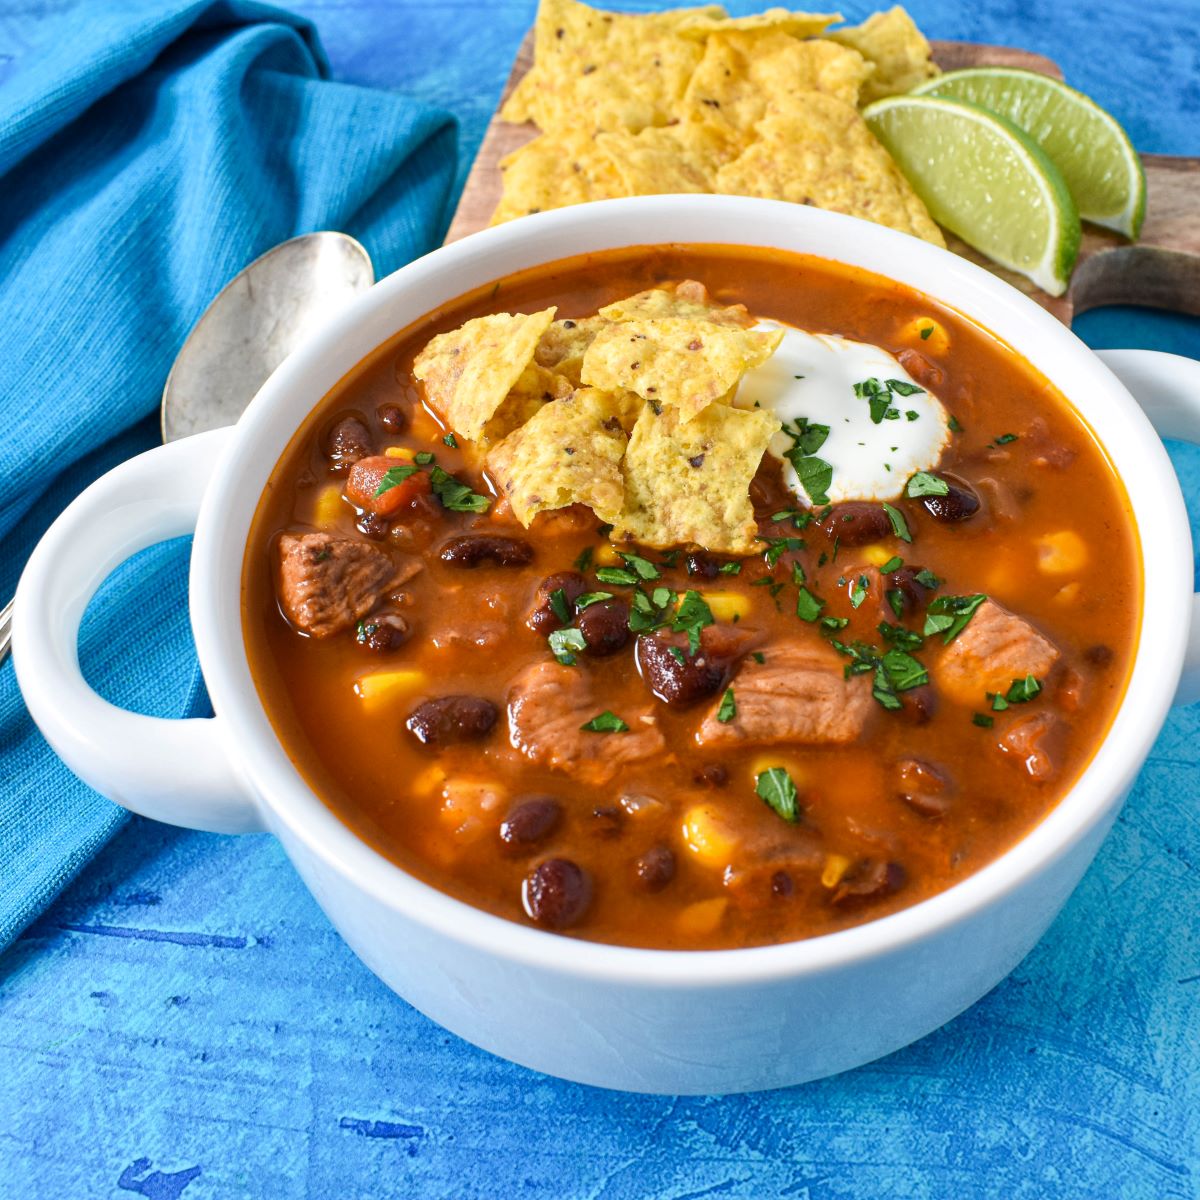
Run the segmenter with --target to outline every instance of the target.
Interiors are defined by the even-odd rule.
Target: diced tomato
[[[361,460],[353,466],[347,482],[345,494],[356,507],[373,512],[384,517],[391,517],[412,504],[416,499],[430,491],[429,473],[419,468],[409,473],[412,464],[388,456],[373,456]]]

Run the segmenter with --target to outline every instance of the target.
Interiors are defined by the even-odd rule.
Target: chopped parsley
[[[761,665],[761,664],[765,663],[765,656],[761,651],[756,651],[751,655],[757,663]]]
[[[549,605],[553,613],[563,625],[569,624],[574,616],[564,588],[556,588],[549,594]]]
[[[668,654],[679,663],[682,664],[686,663],[686,657],[681,649],[675,646],[668,646]]]
[[[573,565],[575,569],[581,573],[586,573],[591,567],[594,555],[594,549],[590,546],[586,546],[580,553],[575,560]]]
[[[790,520],[796,529],[803,529],[814,520],[812,512],[795,509],[785,509],[772,514],[770,519],[774,523]]]
[[[758,774],[755,785],[756,794],[779,816],[790,823],[798,823],[800,815],[797,789],[788,771],[782,767],[771,767]]]
[[[486,496],[473,492],[470,487],[438,466],[433,466],[430,473],[430,480],[432,488],[444,507],[452,511],[483,513],[488,510],[491,502]]]
[[[630,728],[624,721],[609,710],[605,710],[579,728],[583,731],[598,733],[617,733],[626,731]]]
[[[414,462],[419,465],[424,466],[429,465],[435,461],[435,457],[432,453],[425,451],[414,454]]]
[[[907,396],[915,394],[925,394],[925,389],[915,384],[900,380],[894,379],[890,379],[886,381],[886,385],[889,391],[896,395]]]
[[[943,480],[928,472],[919,471],[909,478],[906,485],[905,494],[910,498],[919,498],[925,496],[943,496],[949,494],[949,485]]]
[[[820,622],[823,632],[829,632],[836,631],[845,628],[849,623],[849,618],[843,617],[826,616],[821,618]]]
[[[805,570],[800,562],[797,561],[792,563],[792,581],[794,585],[798,587],[807,582]]]
[[[974,713],[972,717],[973,724],[982,728],[992,728],[994,724],[994,718],[989,715],[981,713]]]
[[[381,478],[372,498],[378,498],[399,485],[416,473],[418,469],[415,465],[406,464],[388,468]]]
[[[879,568],[882,575],[892,574],[903,566],[903,559],[898,556],[893,556]]]
[[[587,643],[581,631],[574,626],[554,631],[548,637],[549,646],[557,661],[564,665],[574,665],[576,661],[575,653],[586,649]]]
[[[893,612],[898,617],[903,617],[905,606],[905,594],[899,589],[888,589],[885,593],[886,600]]]
[[[831,464],[816,456],[803,456],[798,453],[798,447],[794,447],[785,454],[794,467],[799,482],[814,505],[828,503],[828,489],[832,481],[833,468]]]
[[[920,415],[916,410],[911,410],[906,410],[904,415],[909,422],[915,421],[919,419]]]
[[[879,624],[878,630],[884,640],[903,649],[912,650],[920,647],[924,640],[922,636],[901,626],[884,621]]]
[[[792,425],[783,423],[782,432],[793,440],[794,448],[799,449],[801,456],[811,456],[819,450],[829,436],[830,430],[829,426],[809,422],[807,418],[801,417]]]
[[[719,571],[721,574],[732,575],[740,574],[743,565],[737,561],[731,561],[725,563],[720,566]]]
[[[700,593],[690,589],[685,594],[674,616],[671,627],[674,632],[686,632],[688,636],[690,654],[695,657],[700,647],[700,633],[703,628],[714,623],[712,612]]]
[[[1023,680],[1014,680],[1005,696],[1009,703],[1023,703],[1033,700],[1042,690],[1042,685],[1034,676],[1027,674]]]
[[[631,586],[636,586],[640,578],[632,571],[625,568],[605,566],[598,568],[595,573],[599,582],[610,585]]]
[[[801,619],[807,622],[814,622],[819,616],[821,611],[825,606],[824,602],[815,597],[805,586],[799,586],[796,607],[796,615]]]
[[[882,506],[890,521],[894,535],[899,539],[911,545],[912,536],[909,530],[905,516],[899,509],[885,501]]]
[[[773,569],[783,554],[790,551],[803,549],[807,546],[805,540],[799,537],[789,536],[790,537],[772,538],[760,537],[759,540],[768,544],[764,554],[768,568]]]
[[[736,702],[733,688],[727,688],[720,703],[717,714],[717,720],[721,723],[729,723],[737,714]]]
[[[928,608],[923,634],[926,638],[942,632],[944,644],[949,644],[962,632],[980,606],[988,599],[983,593],[963,596],[947,596],[939,597],[932,601]]]
[[[654,580],[661,577],[661,572],[657,566],[646,559],[636,554],[621,552],[620,556],[630,570],[643,580]]]
[[[950,414],[947,424],[951,432],[962,432],[962,426],[954,415]]]
[[[856,610],[860,607],[866,598],[869,590],[869,579],[864,575],[860,575],[851,588],[850,597],[851,606]]]
[[[933,331],[933,325],[929,325],[922,328],[919,335],[922,340],[927,340],[931,335]]]
[[[458,444],[454,432],[449,432],[442,439],[443,444],[451,448],[458,448]]]
[[[922,568],[915,576],[916,580],[924,587],[931,590],[937,589],[940,585],[941,581],[939,577],[927,568]]]
[[[604,591],[597,591],[580,594],[576,599],[575,606],[577,611],[583,610],[593,604],[608,600],[613,598],[613,593]]]
[[[664,586],[654,589],[651,599],[639,588],[632,596],[628,627],[634,633],[649,632],[662,626],[667,618],[667,609],[674,601],[676,594]]]
[[[924,393],[925,389],[903,380],[891,379],[882,382],[877,378],[873,377],[853,384],[854,394],[859,398],[868,400],[870,418],[873,424],[879,424],[884,420],[895,420],[900,418],[901,412],[892,403],[894,397]],[[910,421],[918,418],[919,414],[913,412],[907,417]]]

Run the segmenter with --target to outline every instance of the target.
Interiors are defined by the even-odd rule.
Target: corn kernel
[[[419,797],[429,796],[445,781],[446,775],[445,770],[440,765],[434,764],[419,772],[411,781],[408,786],[410,793]]]
[[[384,708],[405,696],[410,695],[427,684],[427,676],[422,672],[411,668],[391,671],[382,671],[362,676],[355,682],[354,689],[367,711],[376,711]]]
[[[1078,600],[1081,588],[1079,581],[1072,581],[1061,588],[1055,593],[1053,598],[1056,603],[1066,606],[1075,604]]]
[[[398,459],[411,462],[414,459],[415,451],[408,447],[402,446],[390,446],[385,449],[384,453],[387,458]]]
[[[941,356],[947,353],[950,347],[950,337],[944,326],[931,317],[925,316],[916,318],[906,324],[901,331],[901,338],[917,349],[926,349],[932,355]]]
[[[1038,557],[1038,566],[1046,574],[1070,574],[1078,572],[1086,564],[1088,556],[1087,547],[1082,538],[1075,531],[1067,529],[1044,535],[1037,539]]]
[[[619,566],[622,562],[616,549],[611,543],[606,542],[595,549],[593,557],[594,564],[602,566]]]
[[[738,850],[738,841],[728,821],[710,805],[701,804],[692,807],[685,815],[682,830],[684,842],[692,852],[704,865],[717,869],[725,868],[731,861]]]
[[[700,593],[716,620],[727,621],[739,620],[747,616],[750,610],[750,602],[748,597],[739,593],[715,591]]]
[[[330,484],[321,488],[314,501],[312,516],[312,524],[322,530],[328,531],[336,526],[344,509],[340,484]]]
[[[833,888],[839,883],[849,866],[851,861],[846,857],[838,854],[829,854],[826,858],[821,876],[821,884],[826,888]]]
[[[864,563],[878,568],[895,556],[893,550],[880,543],[874,543],[861,548],[856,554]]]
[[[686,937],[698,937],[712,933],[718,926],[728,906],[729,900],[723,896],[689,904],[679,912],[676,921],[678,931]]]

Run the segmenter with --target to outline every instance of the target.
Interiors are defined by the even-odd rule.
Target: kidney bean
[[[949,489],[947,494],[938,496],[933,495],[921,496],[919,502],[934,519],[943,522],[958,522],[974,516],[980,509],[980,500],[969,484],[942,476]]]
[[[673,880],[676,870],[675,855],[666,845],[656,844],[639,856],[633,863],[635,880],[642,889],[651,893],[657,893],[666,888]]]
[[[773,895],[780,898],[787,898],[793,895],[795,888],[794,881],[790,873],[784,870],[778,870],[771,876],[771,890]]]
[[[886,577],[886,590],[899,590],[902,596],[905,612],[922,610],[927,604],[931,589],[922,584],[917,577],[923,568],[904,566]]]
[[[901,711],[916,725],[923,725],[929,723],[937,709],[937,693],[928,685],[922,685],[903,692],[904,706]]]
[[[377,410],[377,416],[382,426],[390,433],[396,434],[403,433],[409,425],[409,419],[407,414],[400,406],[393,404],[383,404]]]
[[[819,526],[830,539],[837,538],[841,546],[856,547],[878,541],[893,534],[889,517],[881,505],[867,502],[853,501],[836,505]]]
[[[643,635],[637,639],[636,658],[638,670],[656,697],[674,707],[687,707],[713,695],[720,689],[725,677],[726,665],[707,656],[702,648],[694,658],[688,653],[686,639]]]
[[[524,879],[522,890],[522,901],[526,912],[533,921],[553,929],[564,929],[576,924],[584,915],[590,903],[592,889],[589,876],[570,859],[554,858],[543,861]]]
[[[693,772],[692,781],[701,787],[720,788],[727,784],[729,776],[727,768],[718,763],[711,763],[698,768]]]
[[[425,702],[417,707],[406,720],[406,728],[423,745],[442,745],[481,739],[488,734],[495,724],[498,714],[496,706],[490,700],[472,695],[459,694],[439,697]]]
[[[397,613],[386,613],[372,616],[358,623],[356,634],[356,640],[363,648],[374,653],[386,653],[396,649],[407,641],[411,633],[410,626],[403,616]]]
[[[907,880],[906,872],[900,864],[876,859],[865,859],[853,864],[842,878],[831,897],[832,904],[844,907],[851,907],[883,898],[899,890]]]
[[[499,837],[506,848],[512,851],[521,851],[532,847],[546,838],[557,826],[561,820],[562,805],[551,796],[537,796],[520,801],[511,808],[499,828]]]
[[[564,571],[547,576],[538,586],[534,597],[533,606],[526,620],[527,627],[543,637],[564,624],[551,608],[550,596],[560,588],[565,594],[569,613],[574,613],[574,601],[587,590],[587,583],[583,576],[575,571]]]
[[[533,559],[534,553],[532,545],[520,538],[487,534],[463,535],[449,539],[440,549],[439,556],[442,562],[458,568],[473,569],[484,564],[503,567],[525,565]]]
[[[364,510],[357,519],[356,526],[361,533],[372,540],[384,540],[391,528],[391,522],[386,518],[371,510]]]
[[[329,432],[325,444],[325,453],[336,468],[347,468],[356,462],[373,454],[373,440],[370,432],[362,420],[354,416],[346,416],[337,422]]]
[[[719,577],[721,562],[705,552],[694,552],[688,554],[685,559],[687,575],[710,580]]]
[[[625,817],[623,811],[617,806],[611,805],[595,806],[592,812],[592,834],[607,839],[613,839],[619,837],[623,830]]]
[[[627,600],[615,599],[590,604],[579,613],[577,623],[587,645],[588,653],[598,657],[605,657],[620,651],[629,639],[628,621],[629,607]]]
[[[1104,644],[1097,644],[1087,648],[1082,655],[1089,665],[1100,668],[1108,667],[1114,659],[1114,652],[1110,647]]]
[[[944,816],[950,809],[949,782],[945,774],[936,767],[922,759],[910,758],[901,760],[897,764],[897,782],[899,799],[908,807],[922,817],[933,819]]]

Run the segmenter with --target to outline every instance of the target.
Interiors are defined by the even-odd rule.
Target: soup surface
[[[823,260],[725,247],[672,247],[591,254],[505,279],[437,311],[384,346],[325,397],[285,452],[261,501],[244,559],[244,630],[252,671],[277,734],[311,787],[356,834],[411,873],[471,904],[518,921],[605,942],[686,949],[749,946],[803,938],[864,922],[934,895],[996,858],[1046,816],[1103,740],[1127,680],[1141,603],[1138,552],[1126,498],[1099,445],[1061,396],[1010,349],[957,314],[900,285]],[[575,321],[620,298],[685,280],[702,282],[715,304],[743,304],[754,318],[879,346],[946,409],[950,434],[934,468],[911,477],[900,497],[820,504],[788,487],[787,461],[764,453],[749,491],[759,540],[751,555],[611,543],[610,528],[582,504],[540,513],[524,528],[484,467],[483,454],[435,413],[413,363],[432,338],[485,314],[556,312]],[[865,405],[871,395],[847,389],[846,405]]]

